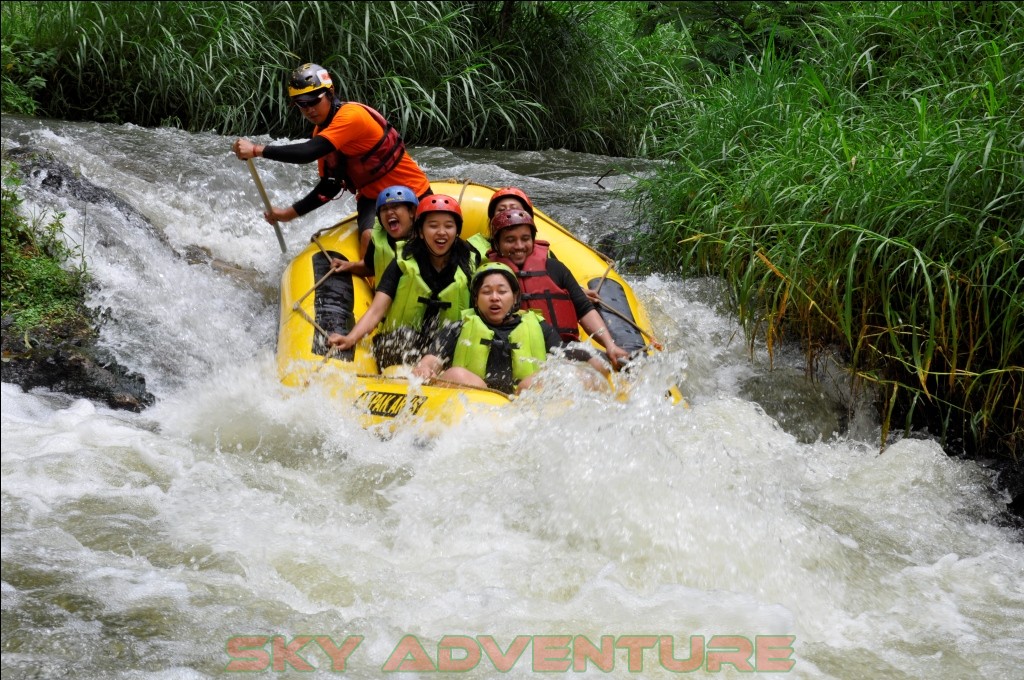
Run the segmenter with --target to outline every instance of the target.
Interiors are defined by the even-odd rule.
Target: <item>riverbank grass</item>
[[[19,211],[22,201],[17,194],[18,180],[11,164],[5,163],[0,198],[0,258],[2,262],[2,314],[5,332],[25,333],[40,327],[85,332],[90,326],[83,300],[88,277],[84,261],[76,260],[79,254],[76,249],[67,246],[62,238],[62,213],[30,220]]]
[[[638,204],[651,228],[634,244],[646,268],[726,278],[751,343],[765,341],[770,354],[782,339],[799,338],[812,366],[823,347],[840,346],[851,367],[854,381],[879,388],[884,442],[890,429],[923,430],[942,437],[948,450],[1020,458],[1024,453],[1024,309],[1024,115],[1024,10],[1012,3],[974,8],[958,3],[868,4],[858,14],[838,16],[819,26],[820,46],[796,59],[776,58],[770,50],[743,70],[721,75],[702,96],[679,104],[670,165],[641,185]]]
[[[340,100],[363,102],[381,111],[412,144],[524,149],[553,146],[627,156],[643,148],[649,111],[657,105],[657,93],[645,85],[673,83],[680,74],[659,64],[657,55],[676,51],[680,38],[656,34],[643,39],[646,51],[634,46],[631,13],[639,3],[284,2],[128,2],[2,3],[4,110],[65,119],[180,127],[194,132],[301,137],[309,134],[306,122],[289,106],[284,85],[290,70],[310,60],[331,71]]]

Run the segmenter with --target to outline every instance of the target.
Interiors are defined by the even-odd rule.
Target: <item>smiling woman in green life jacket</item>
[[[375,293],[370,306],[348,334],[330,333],[327,342],[339,350],[349,350],[383,321],[383,329],[375,336],[373,348],[380,370],[399,363],[416,364],[440,325],[460,321],[462,311],[470,307],[469,289],[472,273],[483,257],[460,238],[463,220],[461,208],[454,197],[437,194],[420,201],[413,229],[417,237],[407,240],[394,259],[379,276]]]
[[[463,312],[461,324],[446,326],[440,330],[429,353],[422,358],[413,370],[413,374],[425,379],[439,378],[445,381],[477,387],[489,387],[509,394],[518,393],[534,384],[537,372],[547,359],[549,353],[563,345],[562,339],[557,332],[538,312],[520,310],[519,279],[508,266],[500,263],[485,263],[474,275],[471,290],[473,307]],[[572,358],[589,362],[602,373],[607,372],[607,365],[587,353],[576,350],[566,352]]]

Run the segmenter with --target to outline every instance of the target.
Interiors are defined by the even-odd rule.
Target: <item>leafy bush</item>
[[[38,112],[37,98],[47,85],[46,76],[53,73],[56,63],[54,50],[36,52],[21,35],[12,35],[9,41],[6,36],[2,45],[2,60],[3,66],[0,81],[2,92],[0,103],[3,112],[35,116]]]

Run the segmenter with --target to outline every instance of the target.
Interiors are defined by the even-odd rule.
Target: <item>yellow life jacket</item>
[[[371,239],[374,245],[374,256],[373,260],[374,276],[379,279],[387,267],[396,257],[401,248],[406,241],[402,240],[397,242],[394,248],[392,247],[386,230],[376,224],[371,231]]]
[[[408,327],[421,330],[428,306],[438,307],[438,312],[436,318],[438,322],[457,322],[461,317],[462,311],[470,307],[469,279],[461,267],[456,267],[454,281],[437,294],[433,293],[422,277],[417,260],[413,257],[402,257],[402,251],[401,247],[396,255],[396,261],[402,273],[396,292],[385,319],[384,329],[389,330],[400,327]]]
[[[511,345],[512,373],[513,381],[517,383],[538,370],[547,357],[547,350],[544,339],[544,334],[540,324],[544,317],[536,311],[517,311],[521,321],[508,335],[507,341],[500,339],[496,342],[494,329],[487,325],[474,309],[467,309],[462,313],[463,324],[455,349],[452,365],[465,368],[486,381],[487,364],[491,349],[500,343]]]
[[[492,247],[490,242],[482,233],[476,233],[470,237],[466,242],[481,254],[481,261],[487,261],[488,253]]]

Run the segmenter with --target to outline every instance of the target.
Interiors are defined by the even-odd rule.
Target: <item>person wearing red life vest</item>
[[[494,210],[490,223],[491,249],[488,253],[488,259],[509,265],[519,278],[522,291],[522,308],[539,310],[565,341],[579,341],[578,327],[582,326],[589,335],[603,345],[610,361],[616,367],[629,358],[629,353],[616,344],[602,318],[568,268],[550,253],[548,242],[536,240],[537,231],[532,214],[532,206],[525,197],[524,209],[507,208],[503,210]],[[492,207],[503,199],[498,191],[491,202]]]

